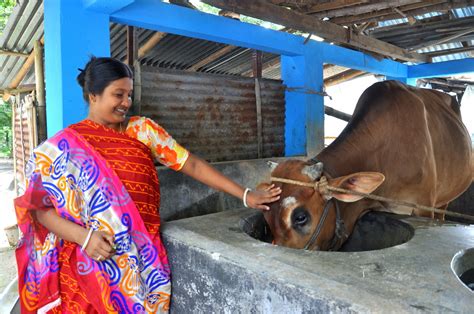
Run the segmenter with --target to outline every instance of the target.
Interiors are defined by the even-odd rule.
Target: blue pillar
[[[298,56],[294,57],[284,56],[281,57],[281,73],[284,83],[289,89],[286,93],[286,115],[285,138],[285,156],[305,155],[311,158],[324,148],[324,102],[323,97],[312,92],[321,92],[323,85],[323,65],[319,53],[313,49],[308,49],[304,56]]]
[[[71,124],[79,121],[87,117],[87,108],[82,96],[82,92],[75,78],[79,73],[78,68],[83,68],[90,55],[101,56],[110,56],[109,15],[84,9],[82,0],[70,0],[66,1],[56,0],[44,0],[45,60],[46,100],[46,109],[48,130],[48,136],[52,136],[58,131]]]

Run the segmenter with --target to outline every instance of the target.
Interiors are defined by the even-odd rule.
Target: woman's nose
[[[132,100],[130,96],[126,96],[122,101],[122,105],[127,106],[127,107],[131,106]]]

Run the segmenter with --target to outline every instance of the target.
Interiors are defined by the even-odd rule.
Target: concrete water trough
[[[474,297],[474,248],[469,248],[471,249],[467,249],[459,251],[454,257],[451,264],[453,272],[466,287],[467,288],[473,291],[473,299]]]
[[[458,265],[467,265],[462,256],[469,256],[471,263],[474,244],[474,227],[451,223],[437,223],[431,220],[382,214],[367,215],[359,223],[354,237],[346,247],[347,252],[314,252],[286,248],[272,245],[261,214],[254,210],[239,209],[173,221],[162,226],[163,237],[168,250],[173,274],[172,310],[177,313],[203,312],[244,313],[296,313],[333,312],[471,312],[474,308],[474,293],[457,278],[465,269],[452,270],[451,265],[455,255],[459,257]],[[395,233],[399,236],[386,236]]]

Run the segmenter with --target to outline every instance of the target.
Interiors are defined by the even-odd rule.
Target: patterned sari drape
[[[22,313],[34,313],[40,309],[66,313],[103,313],[118,312],[123,313],[168,312],[171,286],[168,260],[159,235],[159,218],[158,214],[159,198],[158,181],[153,163],[145,145],[120,133],[83,122],[62,131],[35,149],[33,157],[28,164],[29,184],[26,193],[15,201],[19,226],[23,236],[16,253],[19,273],[19,285]],[[107,261],[97,262],[89,257],[77,244],[59,239],[34,220],[34,210],[48,210],[53,207],[60,216],[85,227],[112,233],[115,238],[116,254]],[[106,138],[105,141],[94,142],[91,137]],[[122,156],[122,161],[110,157],[111,151],[114,156]]]

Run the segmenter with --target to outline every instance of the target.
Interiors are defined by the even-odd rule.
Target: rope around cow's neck
[[[474,221],[474,216],[467,215],[453,212],[449,211],[408,202],[404,201],[396,200],[368,193],[363,193],[359,192],[336,187],[330,186],[325,176],[323,176],[319,181],[315,182],[305,182],[288,179],[285,178],[271,177],[271,181],[279,182],[301,186],[311,187],[318,191],[323,195],[330,195],[329,191],[351,194],[361,196],[365,198],[371,199],[384,202],[391,203],[403,206],[410,207],[426,211],[442,214],[449,216],[467,219],[473,221]]]

